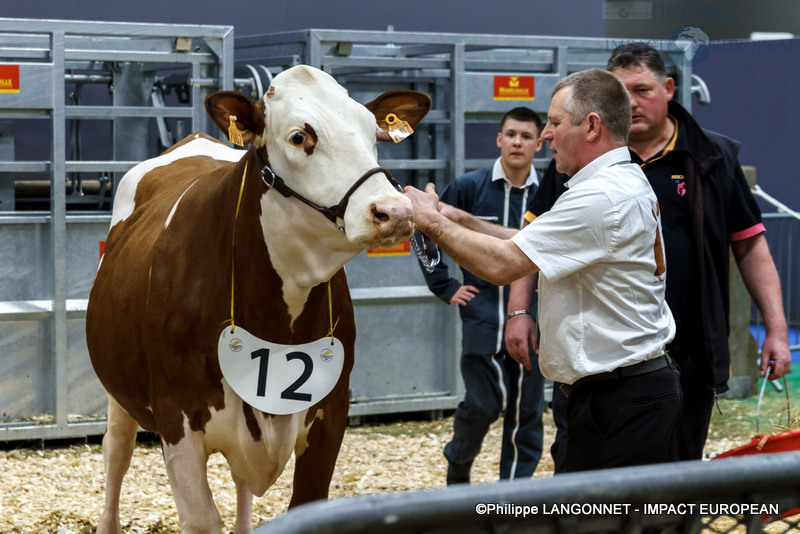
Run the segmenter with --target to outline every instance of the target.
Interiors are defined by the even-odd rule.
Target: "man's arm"
[[[473,231],[492,236],[501,239],[508,239],[517,233],[518,229],[508,227],[486,221],[475,216],[465,211],[440,201],[438,205],[438,210],[449,219]]]
[[[506,320],[505,341],[508,354],[516,361],[528,369],[532,368],[529,353],[535,346],[536,325],[534,317],[529,314],[519,314]],[[538,279],[538,272],[524,277],[511,283],[509,293],[508,314],[520,310],[526,310],[530,311],[532,299]]]
[[[731,247],[747,290],[753,299],[763,318],[766,334],[762,347],[762,354],[760,366],[760,376],[764,376],[770,361],[775,362],[769,378],[774,379],[782,377],[790,371],[791,361],[791,354],[788,343],[787,330],[782,301],[782,295],[779,276],[769,251],[766,239],[762,233],[742,240],[732,242]]]
[[[512,241],[477,232],[450,220],[437,210],[438,198],[434,191],[433,184],[427,184],[425,192],[410,186],[405,187],[404,191],[413,204],[415,226],[433,240],[457,263],[477,276],[496,285],[505,285],[528,274],[539,270]]]
[[[530,369],[530,351],[535,349],[536,324],[535,317],[522,314],[513,317],[506,322],[505,337],[506,349],[513,359]],[[567,175],[557,172],[555,162],[551,160],[550,164],[542,177],[529,207],[529,211],[526,215],[542,214],[550,210],[562,193],[566,191],[565,183],[570,179]],[[509,291],[509,298],[508,313],[523,309],[530,309],[534,293],[538,283],[538,274],[534,274],[511,283]]]

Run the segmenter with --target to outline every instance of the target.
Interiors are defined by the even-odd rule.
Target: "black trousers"
[[[675,441],[676,450],[673,460],[680,461],[702,459],[714,403],[714,394],[708,385],[707,368],[703,363],[704,353],[700,350],[682,350],[669,353],[679,367],[681,388],[683,395],[683,400],[676,431],[677,437]],[[553,390],[552,407],[554,420],[556,427],[556,435],[550,450],[554,463],[556,473],[564,473],[567,447],[567,397],[560,389],[559,384],[555,382]]]
[[[682,405],[682,397],[677,366],[673,363],[669,367],[639,375],[590,382],[572,391],[566,403],[566,425],[567,443],[556,446],[558,457],[556,461],[557,472],[571,472],[616,467],[661,463],[674,460],[676,448],[676,429]],[[557,404],[554,400],[554,413]]]
[[[500,480],[531,478],[542,455],[543,441],[544,380],[538,368],[538,359],[532,356],[533,370],[527,370],[505,353],[494,355],[461,354],[461,370],[466,390],[464,398],[458,405],[453,422],[453,439],[444,447],[444,454],[457,475],[468,478],[473,461],[480,451],[483,440],[492,424],[503,414],[503,432],[499,476]]]
[[[695,347],[669,352],[680,369],[680,379],[683,396],[683,409],[680,416],[677,429],[677,461],[702,459],[714,404],[714,393],[710,386],[708,365],[706,361],[707,357],[703,349]]]
[[[551,454],[554,464],[554,474],[565,473],[566,456],[567,450],[567,410],[568,398],[565,393],[561,390],[561,383],[554,382],[552,396],[552,407],[553,417],[556,428],[556,435],[550,449]]]

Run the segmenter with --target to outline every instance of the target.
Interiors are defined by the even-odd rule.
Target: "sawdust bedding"
[[[94,533],[102,509],[104,484],[102,452],[99,444],[80,444],[66,447],[41,450],[23,449],[0,451],[0,533]],[[378,426],[352,427],[347,430],[330,489],[332,499],[372,494],[443,487],[446,468],[442,450],[452,433],[452,418],[432,422],[396,423]],[[138,444],[123,487],[121,514],[124,533],[166,533],[179,531],[176,511],[159,446],[155,444]],[[232,532],[235,520],[235,492],[224,457],[216,453],[209,461],[209,479],[216,502],[222,516],[225,532]],[[263,497],[254,499],[253,525],[258,525],[286,512],[290,498],[293,466],[291,460],[285,472]],[[496,422],[485,439],[482,452],[476,460],[472,473],[473,483],[492,483],[498,480],[501,425]],[[551,414],[545,414],[545,452],[534,477],[551,476],[553,467],[548,450],[555,434]],[[724,442],[710,445],[720,452],[736,445]]]

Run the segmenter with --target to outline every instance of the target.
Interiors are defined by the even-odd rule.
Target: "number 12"
[[[290,385],[281,393],[280,398],[290,400],[310,402],[313,395],[306,393],[299,393],[297,390],[305,384],[312,374],[314,365],[312,359],[308,354],[297,351],[286,353],[286,361],[289,362],[293,360],[298,359],[302,361],[304,365],[303,371],[298,379]],[[251,353],[251,359],[260,359],[257,387],[257,395],[264,398],[266,394],[266,389],[268,365],[270,350],[262,348]]]

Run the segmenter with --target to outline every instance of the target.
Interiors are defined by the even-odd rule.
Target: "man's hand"
[[[783,307],[780,280],[763,233],[748,238],[731,242],[731,248],[746,287],[762,316],[766,334],[762,349],[760,368],[760,376],[764,377],[771,360],[773,363],[770,379],[779,379],[790,371],[791,363],[791,355],[788,344],[787,329]]]
[[[459,218],[464,211],[439,200],[437,208],[439,212],[445,216],[449,219],[455,222],[459,222]]]
[[[770,380],[778,379],[789,373],[791,368],[791,352],[789,348],[787,336],[783,335],[771,335],[768,333],[763,342],[760,366],[760,376],[764,378],[768,366],[772,363],[772,369],[769,376]]]
[[[477,287],[470,285],[461,285],[457,291],[451,298],[449,302],[458,304],[463,307],[467,305],[479,292],[479,290]]]
[[[403,191],[411,201],[414,214],[414,221],[415,227],[423,233],[436,240],[438,234],[433,231],[437,225],[435,223],[436,219],[442,217],[439,213],[438,200],[438,196],[435,192],[435,185],[432,183],[428,183],[425,188],[424,192],[419,190],[412,186],[406,186]]]
[[[530,370],[532,366],[530,359],[530,352],[535,352],[536,323],[530,314],[518,314],[506,320],[505,339],[506,350],[513,359]],[[518,310],[531,310],[532,298],[538,283],[538,273],[513,281],[509,288],[508,313],[513,313]]]
[[[528,370],[532,369],[529,353],[535,346],[536,325],[532,317],[526,314],[521,314],[506,320],[505,339],[506,349],[509,355],[516,361],[524,366]]]

